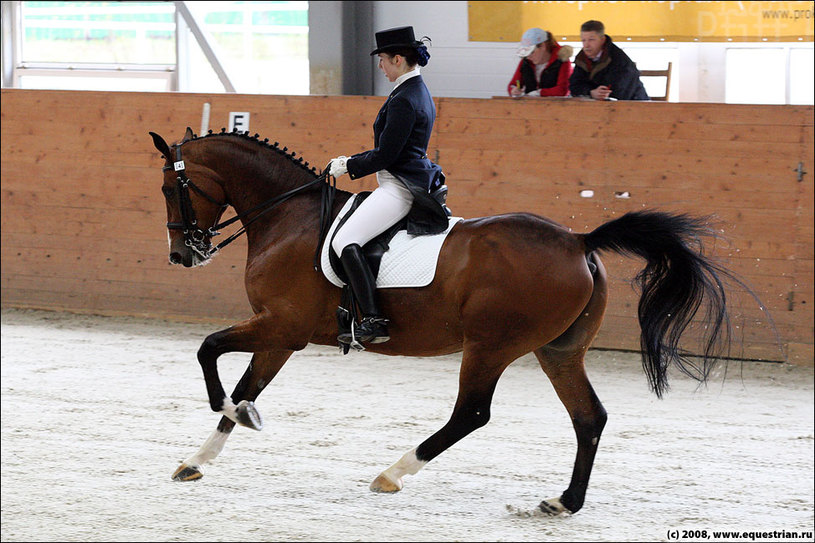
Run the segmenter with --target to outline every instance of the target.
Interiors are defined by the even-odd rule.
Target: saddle
[[[431,193],[408,186],[414,196],[414,202],[409,215],[361,247],[375,279],[378,275],[383,257],[390,247],[390,243],[399,232],[404,230],[411,235],[430,235],[442,233],[450,228],[449,218],[453,214],[446,205],[447,185],[442,185]],[[339,334],[350,332],[353,322],[358,319],[358,309],[354,295],[339,257],[331,245],[336,234],[348,219],[372,192],[366,191],[356,195],[347,213],[340,219],[330,239],[325,241],[328,246],[328,259],[331,267],[336,275],[343,283],[341,301],[336,313]],[[349,352],[350,344],[339,344],[345,355]]]
[[[404,230],[411,235],[431,235],[441,233],[448,228],[448,218],[453,214],[446,204],[448,188],[445,184],[431,193],[418,190],[415,193],[412,187],[408,187],[414,194],[414,203],[408,216],[380,234],[362,247],[363,252],[375,278],[377,277],[383,255],[390,247],[389,243],[399,231]],[[347,285],[348,281],[339,257],[330,245],[337,233],[361,204],[372,193],[369,191],[358,193],[349,210],[338,224],[331,238],[325,242],[329,244],[328,256],[330,264],[337,276]]]

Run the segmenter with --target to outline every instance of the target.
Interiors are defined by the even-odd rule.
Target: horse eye
[[[175,191],[173,187],[165,186],[163,186],[161,190],[165,197],[165,198],[169,199],[173,199],[175,196]]]

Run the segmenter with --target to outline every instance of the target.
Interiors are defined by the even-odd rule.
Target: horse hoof
[[[177,481],[191,481],[199,479],[204,476],[202,472],[201,472],[199,467],[183,464],[172,474],[172,480]]]
[[[565,514],[570,514],[570,512],[561,502],[559,498],[551,498],[553,499],[544,500],[540,503],[539,507],[541,511],[549,515],[553,516],[557,516]]]
[[[403,486],[401,479],[396,481],[393,481],[382,473],[370,484],[370,490],[374,492],[383,493],[394,493],[400,491]]]
[[[242,400],[236,407],[236,415],[237,421],[240,425],[259,431],[262,429],[263,425],[262,419],[253,402],[245,400]]]

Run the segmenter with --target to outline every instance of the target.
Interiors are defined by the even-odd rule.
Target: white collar
[[[394,90],[403,83],[410,78],[415,77],[420,75],[420,70],[417,65],[414,69],[398,77],[395,81],[395,85],[393,90]]]

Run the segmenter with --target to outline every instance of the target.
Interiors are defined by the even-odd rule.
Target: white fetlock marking
[[[197,468],[203,464],[210,461],[218,456],[222,451],[230,433],[225,433],[218,430],[215,430],[196,453],[183,462],[188,466]]]
[[[425,461],[419,461],[416,455],[416,450],[415,448],[403,455],[401,459],[382,473],[383,476],[394,482],[400,481],[403,476],[407,474],[414,475],[428,463]]]
[[[223,401],[222,410],[218,413],[225,416],[234,422],[240,424],[237,417],[237,408],[229,397],[225,397]]]

